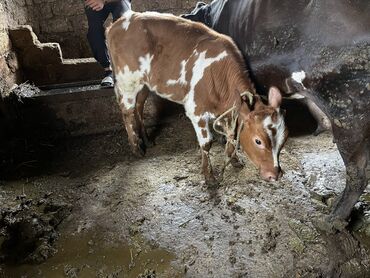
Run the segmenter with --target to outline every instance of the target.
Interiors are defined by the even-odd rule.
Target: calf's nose
[[[264,180],[269,181],[276,181],[282,176],[282,172],[280,168],[281,167],[275,167],[273,170],[261,171],[261,175]]]
[[[276,181],[278,177],[277,175],[272,172],[267,172],[263,177],[264,180],[269,181]]]

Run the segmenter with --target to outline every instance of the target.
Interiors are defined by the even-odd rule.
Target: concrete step
[[[93,58],[73,59],[64,59],[62,53],[59,43],[41,43],[29,25],[25,25],[9,30],[9,34],[14,48],[15,49],[19,59],[23,76],[23,81],[29,81],[37,86],[81,81],[84,80],[94,80],[102,78],[103,74],[103,69]]]

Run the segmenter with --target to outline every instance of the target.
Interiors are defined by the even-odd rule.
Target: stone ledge
[[[93,59],[63,59],[61,48],[58,43],[41,43],[30,26],[26,25],[9,30],[9,34],[13,45],[17,52],[23,72],[23,79],[32,82],[37,86],[53,84],[74,82],[88,80],[95,80],[101,78],[103,70],[97,62]]]
[[[4,103],[4,111],[15,111],[19,114],[15,117],[9,117],[8,122],[8,126],[23,130],[27,127],[27,130],[38,130],[48,136],[55,138],[60,138],[90,135],[116,131],[123,129],[123,123],[122,114],[117,103],[113,89],[104,89],[90,81],[90,85],[82,85],[79,83],[66,84],[61,86],[51,86],[51,89],[46,87],[42,88],[40,92],[30,97],[23,97],[19,102],[18,97],[13,96],[3,99]],[[181,106],[163,99],[153,94],[149,96],[146,103],[144,112],[146,126],[154,126],[168,121],[168,116],[179,113],[183,110]],[[0,110],[1,108],[1,97],[0,99]]]

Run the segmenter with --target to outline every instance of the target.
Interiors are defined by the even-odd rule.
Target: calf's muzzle
[[[275,167],[272,169],[266,170],[262,169],[260,170],[260,174],[262,178],[266,181],[277,181],[282,177],[283,173],[283,172],[280,167]]]

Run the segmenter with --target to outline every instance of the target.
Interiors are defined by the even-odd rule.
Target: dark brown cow
[[[193,12],[184,17],[202,22],[218,31],[232,37],[247,59],[257,85],[263,91],[264,87],[273,84],[286,93],[298,93],[313,101],[317,107],[324,112],[330,120],[334,137],[346,167],[347,175],[346,188],[336,202],[329,218],[333,224],[349,218],[352,208],[368,184],[369,176],[366,171],[370,154],[370,39],[370,6],[368,0],[349,1],[345,0],[283,0],[279,1],[257,0],[235,0],[231,1],[215,0],[208,5],[199,4]]]
[[[271,87],[269,91],[269,105],[264,105],[259,98],[255,96],[255,90],[247,74],[242,55],[229,37],[220,34],[201,24],[170,15],[165,15],[151,12],[137,13],[129,11],[119,20],[115,22],[107,32],[107,39],[116,79],[115,91],[123,116],[130,143],[135,153],[143,154],[142,142],[147,141],[142,116],[142,110],[149,90],[166,99],[183,105],[187,115],[193,124],[202,153],[202,170],[207,181],[211,183],[215,181],[208,153],[211,147],[212,135],[209,125],[212,120],[217,122],[227,136],[227,153],[231,158],[235,153],[235,141],[239,141],[242,149],[259,169],[263,178],[267,180],[277,180],[281,173],[279,163],[279,153],[287,138],[287,132],[284,122],[284,117],[280,111],[281,95],[277,88]]]

